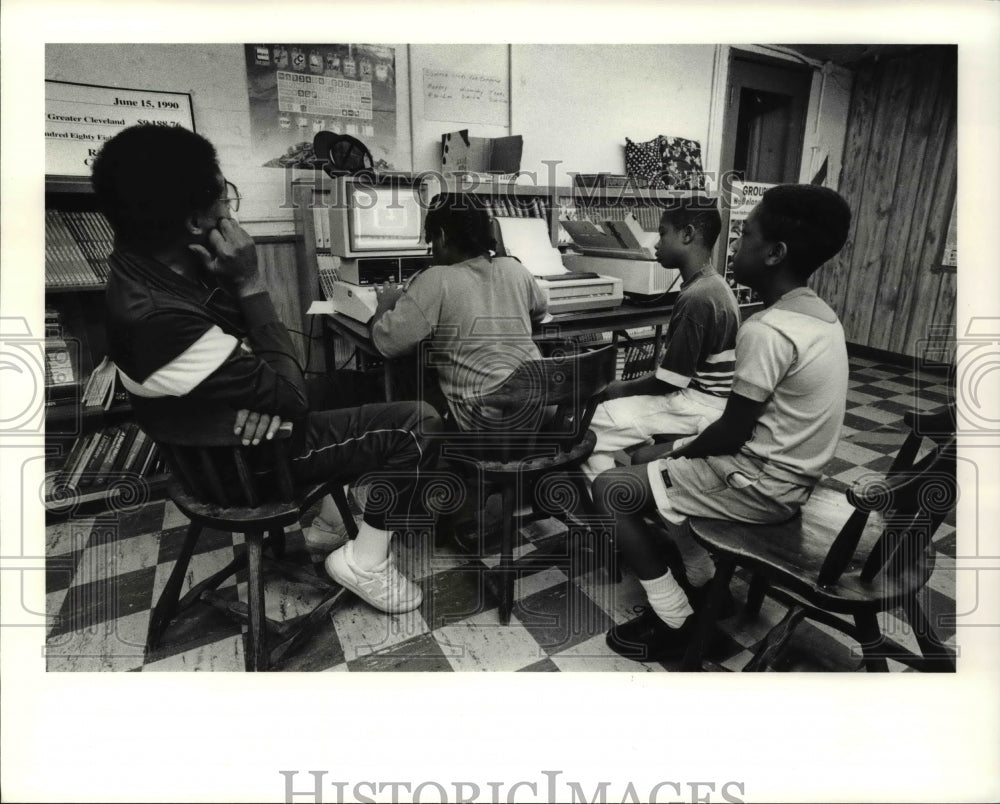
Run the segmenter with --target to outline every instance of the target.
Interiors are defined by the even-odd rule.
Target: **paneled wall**
[[[957,52],[953,46],[929,47],[860,67],[856,72],[845,145],[840,190],[852,207],[855,222],[849,239],[841,254],[813,277],[813,288],[834,307],[843,322],[848,341],[881,350],[939,361],[953,358],[956,291],[956,274],[938,271],[957,183]]]

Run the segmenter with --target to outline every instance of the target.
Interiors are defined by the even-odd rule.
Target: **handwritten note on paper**
[[[498,125],[507,125],[509,121],[509,95],[507,82],[505,77],[426,68],[423,72],[424,84],[424,118],[430,120]]]

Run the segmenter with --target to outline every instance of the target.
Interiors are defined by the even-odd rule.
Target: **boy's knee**
[[[620,514],[633,514],[643,509],[647,502],[647,487],[642,479],[633,472],[616,467],[603,472],[595,478],[592,489],[594,501],[600,512],[612,516]]]

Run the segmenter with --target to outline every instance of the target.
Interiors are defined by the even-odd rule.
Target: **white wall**
[[[708,132],[715,47],[711,45],[649,45],[603,44],[599,45],[515,45],[512,52],[513,133],[526,135],[522,170],[544,171],[543,160],[560,160],[557,184],[569,184],[568,172],[600,172],[623,173],[625,137],[642,142],[661,134],[698,140],[705,149]]]

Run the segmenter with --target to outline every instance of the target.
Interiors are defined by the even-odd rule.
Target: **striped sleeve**
[[[171,309],[148,315],[130,327],[127,343],[116,350],[116,362],[124,387],[139,398],[192,397],[229,403],[235,411],[243,408],[292,418],[304,415],[308,408],[305,383],[286,329],[278,319],[269,295],[263,293],[240,300],[250,349],[244,348],[239,340],[205,318],[183,310]]]
[[[218,326],[212,326],[188,348],[155,370],[141,381],[132,378],[119,366],[119,373],[124,386],[131,393],[144,398],[152,398],[172,396],[185,396],[216,371],[239,346],[239,341],[233,336],[223,332]]]

